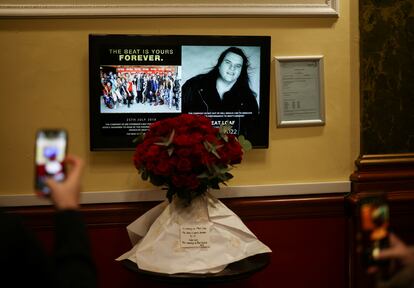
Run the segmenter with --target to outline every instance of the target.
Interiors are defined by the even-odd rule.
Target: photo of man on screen
[[[196,47],[183,47],[183,71],[189,72],[190,66],[186,66],[186,60],[194,64],[194,62],[187,59],[197,56],[200,61],[205,61],[204,66],[215,61],[214,65],[207,73],[200,73],[186,80],[182,88],[183,112],[194,113],[202,113],[209,117],[218,124],[226,123],[232,125],[233,134],[242,134],[247,137],[254,137],[254,131],[259,112],[259,97],[251,87],[251,81],[249,73],[249,57],[260,57],[260,51],[259,47],[235,47],[210,46]],[[257,78],[261,76],[259,74],[260,69],[254,69],[252,74]],[[199,57],[202,53],[211,55],[210,59],[203,57]],[[245,51],[249,48],[250,55],[248,57]],[[260,81],[254,81],[258,87]],[[198,67],[198,71],[203,70],[203,67]],[[213,61],[214,54],[218,54]],[[199,54],[196,50],[200,50]],[[260,89],[257,87],[256,91]]]

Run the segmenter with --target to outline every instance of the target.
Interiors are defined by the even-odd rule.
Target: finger
[[[53,191],[55,191],[57,187],[59,184],[58,182],[49,177],[45,179],[45,184]]]
[[[388,259],[397,258],[401,258],[402,254],[400,249],[390,248],[389,249],[385,249],[380,251],[376,258],[379,259]]]
[[[82,159],[73,155],[68,155],[66,158],[66,163],[70,164],[72,166],[70,171],[68,174],[68,179],[75,179],[79,178],[82,173],[84,165],[84,163]]]
[[[393,233],[390,233],[389,238],[391,247],[392,246],[404,245],[404,242]]]
[[[68,154],[65,159],[65,163],[70,165],[73,166],[71,165],[77,166],[79,162],[82,162],[81,158],[78,157],[74,155],[70,154]]]

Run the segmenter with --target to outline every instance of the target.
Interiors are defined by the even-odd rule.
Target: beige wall
[[[0,149],[0,195],[13,194],[31,194],[33,183],[33,166],[34,134],[38,127],[66,127],[70,136],[69,152],[77,154],[85,158],[87,165],[84,184],[84,191],[108,191],[131,190],[152,187],[139,179],[131,161],[132,152],[89,152],[88,67],[88,33],[215,35],[270,35],[272,39],[271,56],[324,55],[325,69],[326,125],[322,127],[294,128],[276,128],[274,63],[269,63],[271,70],[270,149],[250,151],[245,157],[243,163],[233,170],[235,177],[229,184],[233,186],[266,184],[346,181],[354,168],[353,163],[359,152],[359,134],[358,121],[359,113],[358,72],[357,3],[340,0],[340,18],[149,18],[97,19],[0,19],[1,67],[0,72],[1,96],[0,129],[1,134]]]

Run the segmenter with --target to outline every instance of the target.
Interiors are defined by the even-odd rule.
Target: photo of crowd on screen
[[[108,65],[106,66],[100,66],[101,92],[100,90],[100,109],[101,113],[181,113],[181,66],[130,66]]]

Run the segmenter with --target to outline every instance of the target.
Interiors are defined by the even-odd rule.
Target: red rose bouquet
[[[164,119],[153,123],[144,137],[139,140],[133,159],[135,165],[143,180],[148,180],[156,186],[164,186],[167,190],[167,198],[171,201],[174,194],[190,203],[192,199],[204,193],[210,188],[219,189],[219,185],[234,177],[229,172],[233,165],[241,163],[243,152],[251,148],[251,144],[240,135],[239,139],[234,135],[226,133],[228,128],[224,126],[219,128],[213,127],[209,118],[199,115],[183,114],[177,117]]]

